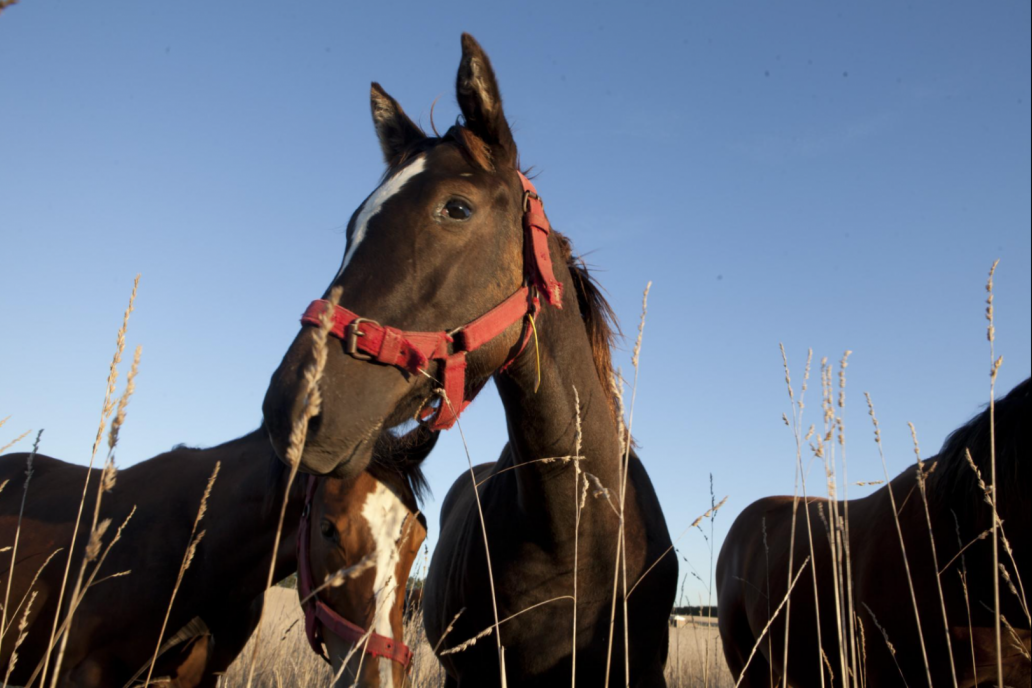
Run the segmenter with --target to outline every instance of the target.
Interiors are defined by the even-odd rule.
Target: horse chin
[[[341,451],[340,444],[336,445],[305,447],[300,460],[299,471],[322,477],[330,477],[340,479],[350,479],[366,469],[372,458],[376,437],[365,437],[358,442]]]
[[[342,641],[331,633],[327,633],[324,637],[324,642],[330,657],[335,680],[332,685],[333,688],[350,688],[354,686],[361,688],[367,688],[374,686],[385,688],[379,679],[377,662],[376,658],[364,654],[359,650],[354,652],[351,645]],[[346,667],[343,666],[343,659],[351,654]],[[356,674],[360,679],[356,681]]]

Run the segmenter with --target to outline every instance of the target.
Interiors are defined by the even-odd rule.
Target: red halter
[[[303,606],[306,636],[312,649],[326,661],[330,661],[324,651],[319,627],[320,623],[343,641],[354,645],[362,640],[364,652],[375,657],[381,657],[399,663],[407,672],[411,667],[413,653],[405,644],[390,637],[371,632],[366,640],[367,630],[343,618],[316,596],[312,596]],[[301,600],[307,599],[315,588],[309,555],[309,543],[311,520],[311,505],[319,480],[314,476],[308,476],[304,508],[297,536],[298,576],[298,591]]]
[[[355,358],[395,366],[414,374],[425,371],[431,360],[443,361],[443,387],[450,404],[441,403],[431,423],[433,430],[450,428],[479,391],[479,387],[466,396],[465,377],[467,354],[481,347],[527,316],[534,319],[540,310],[539,292],[553,307],[562,308],[562,284],[554,277],[548,245],[550,226],[534,186],[523,174],[519,174],[523,186],[524,264],[524,285],[500,304],[473,321],[451,331],[424,332],[404,331],[364,318],[341,306],[334,305],[334,321],[330,334],[344,341],[346,352]],[[301,318],[302,325],[317,325],[329,302],[321,299],[312,302]],[[532,331],[525,326],[521,344],[516,356],[524,350]],[[508,360],[502,369],[513,361],[515,356]]]

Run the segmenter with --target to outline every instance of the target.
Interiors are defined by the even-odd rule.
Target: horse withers
[[[434,554],[423,595],[426,630],[432,646],[439,644],[451,685],[490,686],[500,683],[501,640],[509,685],[569,685],[575,674],[578,683],[661,687],[668,646],[668,617],[676,593],[677,567],[663,513],[642,462],[630,452],[628,465],[613,390],[610,347],[614,332],[610,308],[563,236],[551,230],[535,187],[519,170],[518,155],[489,58],[471,36],[464,35],[455,91],[464,120],[439,137],[427,137],[377,83],[370,90],[373,121],[387,165],[384,179],[350,219],[342,262],[323,298],[308,306],[299,332],[269,384],[263,407],[271,441],[283,459],[294,427],[306,409],[306,377],[321,314],[331,313],[319,415],[309,424],[300,463],[304,472],[351,477],[365,469],[376,434],[416,416],[435,428],[447,428],[492,377],[506,411],[510,443],[480,493],[493,573],[493,594],[476,500],[456,501]],[[609,492],[613,509],[598,497],[578,516],[585,475],[574,468],[577,461]],[[500,635],[446,656],[442,653],[494,626],[501,618]],[[614,576],[626,577],[627,602],[614,602]],[[342,289],[339,302],[328,302],[334,287]],[[619,553],[622,526],[627,547]]]
[[[1002,630],[1003,677],[997,675],[993,589],[992,539],[984,537],[992,525],[992,512],[968,454],[987,484],[991,474],[990,412],[988,408],[950,435],[939,454],[924,462],[929,511],[940,572],[935,571],[927,522],[915,467],[904,471],[871,495],[848,501],[849,558],[856,621],[851,636],[845,602],[836,611],[835,576],[839,577],[839,591],[848,590],[849,576],[835,567],[824,522],[835,509],[844,514],[843,503],[814,498],[799,503],[795,521],[795,568],[809,556],[817,578],[816,602],[812,571],[804,570],[791,594],[787,667],[784,661],[785,615],[775,619],[746,669],[746,662],[773,611],[786,595],[794,498],[768,497],[751,504],[734,522],[721,549],[717,566],[719,628],[728,665],[736,680],[745,671],[741,685],[749,687],[776,685],[786,676],[789,685],[802,687],[854,685],[842,675],[856,673],[861,686],[927,686],[929,672],[934,686],[953,685],[954,671],[960,688],[982,685],[1030,685],[1030,627],[1024,590],[1012,595],[1004,578],[999,578],[1001,613],[1015,631]],[[995,449],[998,492],[997,510],[1013,552],[1013,560],[1000,546],[1000,560],[1012,581],[1028,580],[1030,507],[1027,470],[1022,464],[1028,459],[1032,384],[1028,378],[995,404]],[[919,619],[915,615],[889,490],[896,502]],[[946,623],[935,579],[937,574],[942,584]],[[807,508],[813,536],[807,531]]]

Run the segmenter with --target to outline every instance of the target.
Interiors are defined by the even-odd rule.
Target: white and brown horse
[[[632,455],[627,473],[624,519],[617,515],[624,481],[623,450],[611,384],[609,307],[583,268],[572,257],[568,240],[551,230],[535,188],[519,169],[517,152],[490,60],[473,38],[464,34],[455,94],[465,120],[441,137],[427,137],[377,83],[370,89],[373,120],[388,168],[382,182],[351,217],[346,252],[330,286],[342,289],[339,303],[328,303],[331,288],[305,312],[303,327],[271,379],[263,409],[272,444],[285,457],[291,430],[306,406],[304,371],[312,359],[313,335],[321,313],[332,310],[331,338],[322,381],[322,409],[309,425],[300,465],[306,473],[352,477],[366,468],[377,434],[417,415],[434,428],[446,428],[493,376],[506,411],[510,444],[481,493],[497,596],[492,599],[479,515],[464,497],[446,500],[447,516],[424,593],[425,623],[431,643],[439,642],[458,611],[465,609],[442,646],[446,649],[494,625],[494,603],[499,617],[512,617],[500,630],[510,685],[569,685],[576,653],[577,683],[598,685],[609,672],[610,639],[614,640],[610,685],[663,686],[668,634],[667,620],[675,595],[677,571],[662,510],[642,463]],[[484,639],[464,652],[447,655],[445,665],[452,685],[485,687],[499,683],[499,653]],[[610,491],[617,510],[593,503],[575,529],[581,485],[572,461],[544,463],[538,459],[579,454],[585,469]],[[624,648],[623,602],[617,604],[615,640],[610,618],[621,528],[625,531],[627,589],[658,562],[627,602],[630,647]]]
[[[414,656],[404,642],[404,615],[408,576],[427,534],[426,522],[417,505],[426,484],[418,466],[436,441],[437,433],[431,433],[415,445],[417,452],[393,450],[382,460],[373,460],[368,469],[352,479],[323,479],[307,476],[305,505],[298,537],[298,590],[306,616],[305,631],[313,649],[331,663],[340,688],[403,688]],[[421,427],[411,435],[415,436],[424,431]]]

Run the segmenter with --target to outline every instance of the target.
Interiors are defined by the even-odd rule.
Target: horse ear
[[[457,100],[465,120],[465,126],[490,146],[497,155],[499,151],[507,163],[516,164],[516,146],[503,111],[501,95],[489,58],[474,38],[466,33],[462,33],[462,57],[458,71],[456,86]]]
[[[370,94],[372,118],[385,160],[388,165],[392,164],[404,150],[414,143],[425,138],[424,132],[408,118],[400,106],[378,83],[372,82]]]

